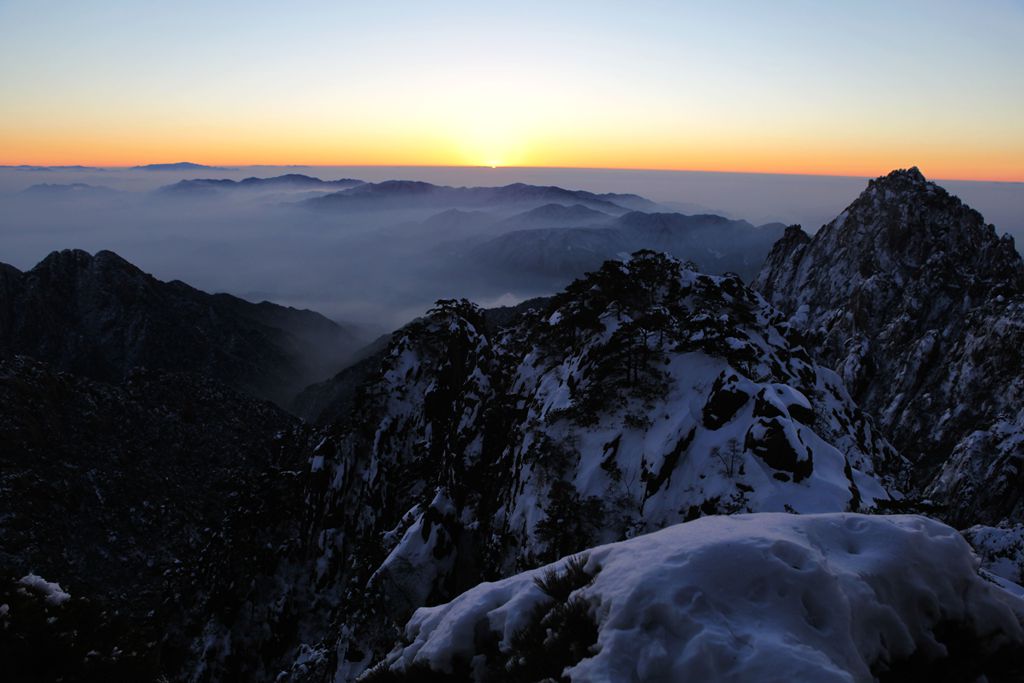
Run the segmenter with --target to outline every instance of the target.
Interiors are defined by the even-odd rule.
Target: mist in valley
[[[508,168],[312,167],[172,168],[168,169],[0,169],[0,260],[25,271],[58,249],[111,250],[162,280],[181,280],[201,289],[314,310],[358,328],[366,341],[423,313],[438,298],[466,297],[485,307],[506,305],[553,292],[602,261],[642,248],[662,249],[690,259],[707,272],[735,271],[749,280],[786,224],[800,223],[811,233],[840,212],[865,186],[864,178],[720,173]],[[1024,236],[1024,185],[944,180],[941,184],[980,210],[999,232],[1010,232],[1020,245]]]

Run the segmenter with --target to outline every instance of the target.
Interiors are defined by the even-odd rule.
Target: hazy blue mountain
[[[777,224],[755,226],[746,221],[731,220],[720,216],[632,212],[598,225],[544,228],[512,231],[471,247],[464,252],[469,262],[508,273],[517,273],[524,278],[542,276],[559,280],[567,280],[599,267],[602,262],[641,249],[663,251],[679,258],[694,261],[702,270],[715,273],[736,272],[748,280],[755,275],[772,245],[783,233],[785,225]]]
[[[99,172],[107,170],[105,169],[91,166],[75,165],[47,166],[27,165],[0,165],[0,168],[22,171],[41,172],[68,171],[80,171]]]
[[[265,178],[251,177],[238,181],[227,179],[189,179],[158,188],[157,193],[194,196],[210,196],[221,191],[244,190],[336,190],[361,185],[363,181],[352,179],[325,180],[301,174],[286,174],[279,176]]]
[[[317,210],[381,210],[401,208],[475,208],[524,205],[540,206],[551,203],[576,204],[618,215],[641,206],[651,208],[657,205],[637,195],[613,194],[597,194],[580,190],[569,190],[554,186],[537,186],[517,183],[499,187],[451,187],[416,181],[393,180],[377,183],[366,183],[350,189],[306,201],[305,205]]]
[[[582,204],[567,205],[555,203],[551,203],[511,216],[500,223],[498,227],[507,227],[515,229],[562,227],[589,225],[612,220],[612,215],[588,207]]]
[[[109,187],[93,185],[84,183],[56,184],[42,183],[27,187],[21,194],[51,198],[74,198],[118,195],[119,191]]]

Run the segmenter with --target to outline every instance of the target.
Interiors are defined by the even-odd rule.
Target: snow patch
[[[18,583],[26,587],[31,588],[43,596],[46,602],[52,605],[59,605],[70,599],[71,595],[62,589],[59,583],[46,581],[45,579],[35,574],[30,573],[20,579]]]

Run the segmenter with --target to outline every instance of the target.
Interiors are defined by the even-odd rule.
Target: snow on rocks
[[[962,532],[981,560],[983,567],[993,574],[1013,583],[1024,585],[1024,525],[1018,524],[997,527],[978,525],[968,528]]]
[[[32,589],[37,594],[43,597],[48,604],[55,605],[59,605],[70,599],[71,595],[63,590],[59,583],[46,581],[43,577],[30,573],[18,580],[19,585]]]
[[[525,409],[521,425],[504,457],[512,463],[513,484],[507,492],[501,513],[529,556],[548,559],[573,549],[561,540],[608,542],[708,514],[765,511],[820,512],[869,510],[892,498],[902,459],[875,433],[833,372],[813,364],[802,347],[788,339],[780,314],[735,278],[700,275],[666,256],[641,252],[626,263],[611,263],[555,298],[542,326],[528,320],[505,334],[496,345],[518,361],[511,387]]]
[[[544,303],[497,327],[469,301],[443,301],[428,315],[396,333],[363,388],[360,410],[329,428],[330,438],[316,453],[323,458],[314,517],[329,524],[316,579],[318,595],[332,590],[343,597],[336,655],[349,679],[389,649],[415,607],[444,601],[482,581],[502,577],[596,545],[622,540],[698,517],[723,513],[784,512],[810,513],[877,510],[899,496],[897,481],[904,462],[851,400],[837,374],[814,364],[781,315],[735,276],[706,276],[661,253],[639,252],[626,261],[610,261]]]
[[[979,577],[969,546],[957,532],[941,523],[918,516],[867,516],[856,514],[791,515],[766,513],[725,517],[708,517],[588,551],[584,568],[589,578],[562,600],[585,606],[596,628],[596,640],[577,661],[547,675],[588,682],[671,681],[676,680],[866,682],[914,657],[923,662],[941,660],[952,652],[942,643],[943,626],[955,625],[982,657],[1024,645],[1024,602]],[[564,561],[474,588],[446,604],[417,610],[406,627],[406,643],[396,648],[375,671],[384,680],[412,680],[429,672],[468,672],[471,680],[495,680],[494,659],[512,667],[532,654],[513,652],[537,609],[553,599],[537,581],[568,570]]]
[[[915,466],[911,472],[916,490],[944,507],[944,519],[958,526],[1024,520],[1019,461],[1024,428],[1013,419],[1024,399],[1024,374],[1019,357],[1024,338],[1024,264],[1009,235],[1000,237],[981,215],[911,168],[870,181],[867,188],[842,214],[811,237],[794,226],[775,244],[753,286],[790,318],[790,322],[807,337],[817,359],[838,371],[855,400],[877,420],[880,429]]]

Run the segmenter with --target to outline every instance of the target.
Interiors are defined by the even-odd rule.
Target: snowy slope
[[[333,426],[309,464],[319,483],[310,491],[310,518],[318,525],[315,586],[320,594],[339,596],[332,605],[339,625],[335,642],[310,643],[322,656],[323,675],[352,678],[388,649],[414,608],[443,601],[485,580],[493,580],[591,546],[627,538],[696,517],[719,513],[865,511],[883,507],[897,492],[903,461],[849,398],[835,374],[814,364],[776,312],[737,278],[705,276],[664,255],[641,251],[627,262],[613,261],[499,330],[488,327],[481,310],[466,301],[443,301],[429,316],[396,333],[352,403],[359,407]]]
[[[541,532],[553,524],[577,525],[572,538],[600,542],[654,529],[702,514],[789,510],[803,513],[868,508],[890,497],[875,476],[877,466],[895,468],[900,462],[885,442],[875,437],[833,373],[814,366],[774,323],[778,314],[735,278],[702,275],[663,256],[647,253],[625,264],[613,263],[558,297],[543,315],[505,333],[498,347],[514,350],[513,391],[525,408],[517,442],[505,453],[512,458],[514,483],[504,501],[510,529],[543,556]],[[551,519],[563,509],[576,510],[581,506],[602,510],[605,516],[590,529],[574,520]],[[569,504],[565,506],[563,481],[572,483]],[[579,335],[579,326],[586,325],[589,335]]]
[[[956,667],[957,648],[970,644],[977,655],[966,681],[980,674],[1005,674],[1008,667],[1019,673],[1024,643],[1024,601],[979,578],[968,546],[953,529],[919,516],[873,517],[853,514],[795,515],[761,514],[706,518],[589,551],[582,569],[564,561],[472,589],[447,604],[418,610],[406,627],[406,645],[397,648],[367,680],[425,680],[431,672],[456,673],[461,680],[539,680],[538,671],[573,681],[760,681],[804,681],[848,683],[887,674],[899,681],[901,667],[912,661],[914,681],[928,674],[929,666]],[[530,639],[539,623],[547,629],[543,640]],[[955,644],[949,637],[951,624],[960,628]]]

